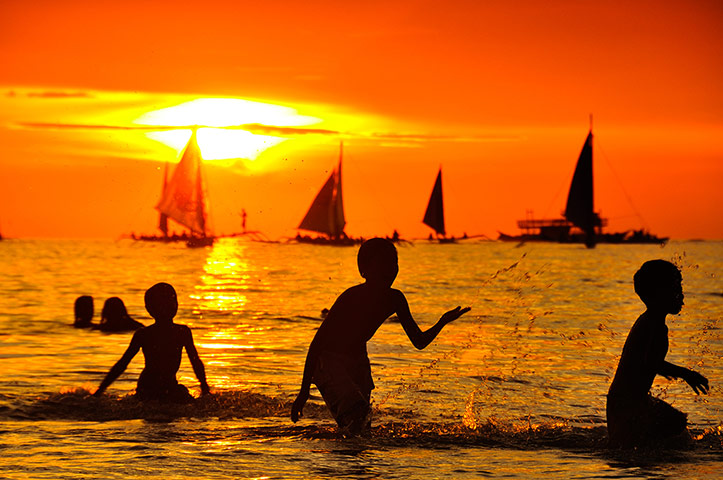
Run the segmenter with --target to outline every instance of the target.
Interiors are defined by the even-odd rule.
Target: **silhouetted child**
[[[687,438],[687,415],[663,401],[652,396],[649,391],[657,374],[670,378],[683,378],[697,394],[708,392],[708,380],[698,373],[665,361],[668,348],[668,329],[665,323],[667,314],[678,314],[683,306],[682,276],[677,267],[671,263],[663,260],[653,260],[644,263],[634,276],[635,291],[647,307],[646,311],[636,320],[627,337],[615,375],[607,396],[607,421],[610,446],[627,448],[654,443],[675,437]]]
[[[422,349],[432,342],[445,325],[458,318],[471,309],[458,307],[444,314],[434,326],[423,332],[412,317],[407,301],[402,292],[391,287],[398,273],[398,261],[396,247],[387,239],[375,238],[363,243],[359,249],[357,260],[359,271],[365,282],[348,289],[338,297],[317,331],[308,351],[300,391],[292,406],[291,419],[297,421],[308,398],[311,384],[316,385],[340,428],[344,434],[355,435],[370,427],[370,395],[374,386],[366,348],[366,344],[385,320],[393,314],[397,314],[406,334],[416,348]]]
[[[85,295],[79,297],[75,300],[74,307],[74,312],[75,318],[73,326],[77,328],[86,328],[93,327],[92,320],[94,309],[93,297]]]
[[[110,297],[105,302],[101,314],[101,320],[96,329],[106,332],[120,332],[133,331],[143,327],[143,324],[131,318],[122,300],[118,297]]]
[[[158,283],[145,292],[145,305],[148,312],[155,320],[154,324],[140,329],[135,332],[128,348],[121,358],[111,369],[94,395],[100,396],[126,368],[141,348],[145,358],[145,366],[139,377],[135,394],[142,400],[156,400],[177,403],[188,402],[194,400],[187,388],[177,382],[176,377],[180,364],[184,346],[197,378],[200,382],[203,395],[210,392],[206,379],[204,366],[198,355],[190,328],[185,325],[173,323],[173,319],[177,312],[178,305],[176,293],[173,287],[166,283]]]

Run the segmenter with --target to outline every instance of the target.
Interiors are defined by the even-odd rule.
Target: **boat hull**
[[[659,237],[650,233],[641,231],[626,232],[604,233],[596,234],[592,239],[594,243],[601,244],[664,244],[668,241],[668,237]],[[533,234],[509,235],[499,231],[498,240],[502,241],[519,242],[541,242],[562,243],[585,244],[589,243],[590,239],[584,234],[569,233],[555,237],[548,234],[543,234],[539,233]]]

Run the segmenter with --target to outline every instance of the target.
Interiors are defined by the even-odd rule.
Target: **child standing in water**
[[[670,378],[683,378],[697,394],[709,392],[708,380],[698,373],[665,361],[668,348],[668,329],[665,323],[667,314],[678,314],[683,306],[682,276],[678,268],[672,263],[662,260],[653,260],[644,263],[634,276],[635,291],[648,308],[634,323],[626,340],[616,373],[607,396],[607,418],[609,442],[610,446],[628,448],[647,444],[675,437],[687,438],[687,415],[663,401],[652,396],[649,391],[657,374]]]
[[[356,435],[370,427],[370,395],[374,386],[366,348],[366,344],[386,319],[396,313],[405,332],[414,346],[421,350],[432,342],[444,326],[470,310],[458,307],[445,313],[434,326],[422,332],[411,314],[406,298],[402,292],[391,287],[398,273],[398,261],[396,248],[389,240],[374,238],[363,243],[359,249],[357,260],[359,271],[365,282],[348,289],[339,296],[323,321],[309,347],[300,391],[292,406],[291,417],[293,423],[297,421],[308,398],[311,384],[316,385],[340,428],[345,435]]]
[[[176,374],[180,366],[183,348],[185,348],[194,371],[201,384],[202,395],[210,392],[206,379],[204,366],[197,352],[190,328],[173,322],[178,306],[176,293],[173,287],[166,283],[158,283],[145,292],[145,305],[148,312],[155,320],[154,324],[140,329],[135,332],[128,348],[121,358],[111,369],[94,395],[99,397],[122,373],[141,348],[145,358],[145,366],[138,379],[136,394],[141,400],[156,400],[177,403],[188,402],[194,400],[187,388],[176,381]]]

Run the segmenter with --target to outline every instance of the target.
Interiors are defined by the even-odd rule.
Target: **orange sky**
[[[0,232],[13,237],[115,237],[131,231],[153,233],[164,161],[177,159],[178,151],[147,138],[144,131],[89,128],[62,128],[57,125],[129,127],[143,113],[202,97],[234,97],[290,106],[321,121],[311,127],[342,133],[285,135],[290,139],[251,161],[207,162],[212,225],[218,233],[238,230],[239,210],[247,209],[249,226],[273,236],[291,235],[336,161],[340,138],[345,143],[344,186],[348,233],[356,235],[388,234],[396,227],[404,237],[426,236],[429,230],[420,223],[438,166],[442,164],[448,232],[495,235],[498,230],[516,234],[515,221],[532,208],[536,215],[556,216],[562,210],[574,165],[588,129],[588,113],[594,113],[596,206],[610,221],[610,230],[647,227],[655,233],[676,238],[723,238],[720,209],[723,204],[723,61],[723,5],[717,1],[593,2],[589,1],[501,2],[335,2],[33,1],[2,1],[0,9]]]

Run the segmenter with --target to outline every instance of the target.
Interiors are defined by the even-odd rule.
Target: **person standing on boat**
[[[709,392],[708,380],[699,373],[665,361],[668,348],[668,329],[665,323],[667,314],[679,314],[683,305],[682,277],[678,268],[672,263],[662,260],[653,260],[644,263],[634,276],[635,291],[648,308],[636,321],[628,334],[614,378],[608,392],[606,409],[609,446],[615,448],[629,448],[657,443],[676,438],[686,441],[688,437],[687,428],[687,415],[662,400],[651,395],[650,389],[656,375],[684,379],[697,394]]]
[[[302,409],[309,397],[311,383],[316,385],[344,435],[355,436],[370,429],[370,402],[371,392],[374,388],[366,344],[386,319],[396,313],[405,332],[413,345],[421,350],[431,343],[445,326],[471,309],[458,307],[445,313],[436,324],[423,332],[412,317],[406,298],[402,292],[391,287],[398,273],[398,260],[396,248],[388,239],[374,238],[363,243],[359,249],[357,260],[359,271],[365,282],[348,289],[339,296],[324,319],[308,349],[300,391],[292,406],[291,421],[297,422],[302,413]]]

